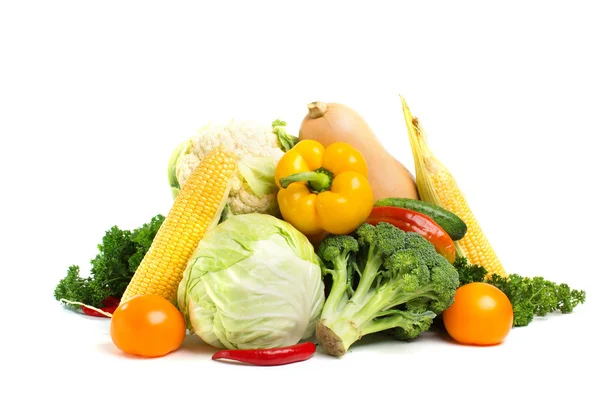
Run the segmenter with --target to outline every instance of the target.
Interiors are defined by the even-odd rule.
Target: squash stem
[[[328,109],[328,107],[326,103],[318,101],[314,102],[312,102],[308,104],[308,108],[309,116],[310,119],[315,119],[323,117],[326,113]]]
[[[329,171],[323,168],[320,168],[314,171],[309,171],[292,174],[286,177],[280,179],[280,183],[283,188],[287,188],[292,183],[305,181],[308,188],[314,193],[319,193],[330,189],[334,175]]]

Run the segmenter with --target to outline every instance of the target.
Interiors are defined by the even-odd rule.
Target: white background
[[[0,4],[0,89],[1,257],[3,297],[1,398],[19,399],[28,394],[61,398],[247,398],[404,398],[557,398],[568,394],[597,399],[596,379],[598,287],[598,156],[600,72],[598,45],[600,26],[594,2],[448,2],[439,4],[392,2],[248,2],[6,1]],[[53,289],[70,264],[79,264],[85,273],[105,230],[113,225],[132,230],[158,213],[168,213],[171,199],[165,171],[172,148],[209,120],[225,118],[285,119],[294,134],[311,100],[336,101],[355,107],[367,120],[390,152],[414,172],[398,95],[402,94],[427,131],[432,149],[455,176],[507,270],[529,276],[538,275],[588,291],[588,302],[573,313],[535,320],[529,327],[513,330],[502,346],[479,348],[459,346],[428,334],[413,343],[365,342],[339,360],[318,353],[311,361],[272,369],[235,366],[210,361],[211,350],[190,338],[180,352],[155,360],[132,359],[116,352],[108,334],[109,322],[65,311],[53,298]]]

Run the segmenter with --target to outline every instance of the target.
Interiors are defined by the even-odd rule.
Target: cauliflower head
[[[213,149],[220,145],[231,151],[237,156],[238,164],[237,172],[233,179],[227,204],[231,213],[236,214],[260,213],[278,216],[280,211],[277,202],[277,194],[278,188],[274,180],[274,173],[276,165],[285,152],[297,142],[297,138],[287,134],[284,128],[285,122],[278,120],[270,124],[247,120],[232,120],[227,122],[211,123],[204,126],[194,135],[182,143],[173,151],[169,165],[169,181],[172,191],[173,198],[175,198],[195,167],[199,164],[200,160]]]

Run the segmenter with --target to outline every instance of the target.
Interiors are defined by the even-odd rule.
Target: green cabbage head
[[[324,286],[321,274],[320,261],[308,239],[289,223],[267,214],[252,213],[232,216],[209,231],[201,241],[188,263],[178,289],[177,304],[185,317],[188,329],[213,347],[233,349],[270,348],[292,345],[312,336],[324,302]]]

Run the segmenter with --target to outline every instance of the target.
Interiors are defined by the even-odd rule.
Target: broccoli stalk
[[[323,273],[332,275],[332,285],[316,329],[317,339],[327,354],[339,356],[345,354],[351,345],[367,334],[390,330],[398,339],[412,339],[430,328],[433,319],[451,305],[459,283],[457,270],[445,258],[437,253],[433,245],[417,233],[403,231],[387,223],[380,223],[375,226],[364,223],[351,235],[329,235],[320,244],[318,254],[324,265]]]

